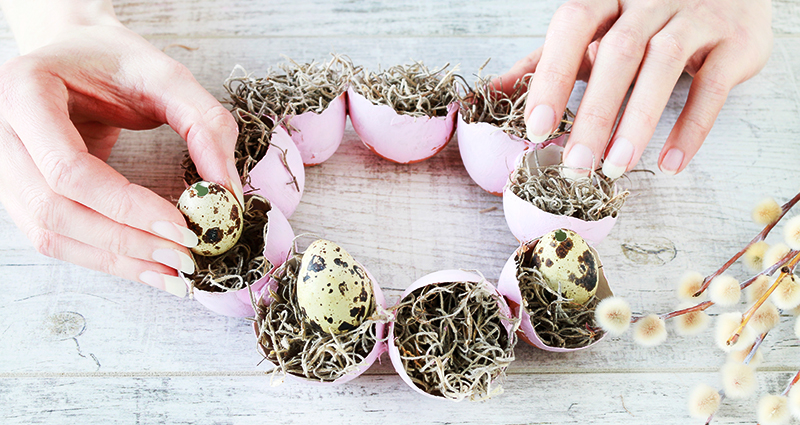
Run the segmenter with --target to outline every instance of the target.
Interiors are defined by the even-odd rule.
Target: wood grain
[[[0,210],[0,367],[0,422],[7,424],[58,423],[366,423],[553,423],[692,424],[685,407],[687,395],[698,381],[719,386],[718,370],[726,358],[712,343],[712,329],[694,337],[679,337],[671,327],[668,342],[652,350],[635,345],[629,335],[609,339],[586,351],[554,355],[520,343],[500,395],[486,402],[454,404],[421,397],[403,384],[386,357],[353,383],[331,388],[288,383],[271,388],[267,364],[260,362],[249,321],[216,316],[189,298],[178,299],[145,286],[37,255],[4,210]],[[710,274],[761,229],[749,220],[751,206],[766,195],[783,202],[800,190],[800,35],[795,1],[773,1],[775,48],[764,71],[733,90],[703,148],[685,171],[671,178],[659,173],[656,164],[660,150],[687,97],[692,79],[684,77],[679,82],[637,170],[622,182],[632,193],[615,228],[598,249],[613,291],[628,300],[637,314],[668,311],[675,307],[674,284],[687,269]],[[288,56],[301,61],[326,60],[330,51],[345,54],[370,70],[416,59],[431,65],[456,63],[469,81],[488,57],[492,58],[483,73],[498,74],[541,44],[549,18],[560,2],[495,2],[478,6],[455,2],[330,2],[303,0],[290,2],[186,1],[115,1],[120,19],[188,67],[202,85],[222,101],[226,96],[221,84],[237,63],[257,75]],[[368,152],[348,123],[343,144],[329,161],[308,169],[304,199],[290,220],[295,232],[326,237],[343,245],[373,273],[392,303],[416,279],[435,270],[453,268],[478,269],[492,282],[517,244],[504,222],[501,199],[484,192],[471,181],[461,163],[456,140],[431,160],[409,166],[390,163]],[[180,166],[186,144],[168,128],[137,132],[124,131],[109,163],[135,183],[144,185],[173,201],[183,189]],[[790,330],[794,319],[786,314],[765,343],[765,360],[759,370],[759,394],[778,393],[800,366],[800,343]],[[755,423],[756,397],[737,401],[726,400],[714,424]],[[17,54],[5,22],[0,25],[0,61]],[[579,83],[569,103],[573,108],[580,102],[584,85]],[[742,279],[751,273],[737,263],[730,273]],[[768,241],[780,242],[779,230]],[[727,309],[713,308],[713,317]]]

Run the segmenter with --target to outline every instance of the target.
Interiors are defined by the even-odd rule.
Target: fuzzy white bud
[[[767,225],[775,222],[781,214],[781,208],[774,198],[765,198],[758,203],[752,210],[752,220],[758,224]]]
[[[780,314],[777,307],[769,301],[767,301],[754,313],[749,322],[749,325],[752,326],[754,331],[759,334],[766,332],[777,326],[780,321]]]
[[[728,312],[719,315],[716,322],[715,337],[716,345],[721,349],[726,352],[742,350],[753,343],[757,336],[750,326],[745,326],[740,333],[736,343],[729,345],[727,342],[734,333],[741,323],[742,319],[742,314],[738,312]]]
[[[683,314],[674,318],[677,332],[681,335],[688,336],[695,335],[703,331],[708,327],[710,320],[710,316],[704,311],[695,311]],[[693,305],[691,304],[683,304],[677,308],[679,310],[683,310]]]
[[[752,270],[757,271],[763,270],[764,266],[764,256],[769,248],[769,244],[764,241],[760,241],[751,245],[744,253],[743,260],[746,266]]]
[[[800,250],[800,215],[794,217],[787,221],[784,227],[784,239],[787,245],[792,249],[796,250]]]
[[[764,253],[763,260],[763,264],[764,268],[774,265],[790,252],[789,246],[783,243],[778,243],[773,245]]]
[[[698,272],[694,271],[687,271],[681,278],[678,284],[677,291],[677,296],[679,300],[692,301],[697,301],[703,299],[703,294],[697,297],[692,296],[703,286],[704,276]]]
[[[771,286],[770,280],[768,276],[763,274],[757,276],[754,281],[744,289],[746,301],[751,304],[761,298]]]
[[[734,399],[745,398],[753,395],[757,387],[757,382],[754,368],[748,365],[737,363],[726,363],[722,369],[722,385],[726,396]]]
[[[731,276],[722,274],[711,280],[708,290],[710,300],[716,304],[722,306],[732,306],[738,303],[741,297],[741,290],[738,280]]]
[[[721,403],[721,396],[718,390],[706,384],[698,384],[690,394],[688,406],[690,415],[695,418],[700,419],[706,419],[717,411]]]
[[[633,326],[633,333],[634,341],[638,344],[647,347],[657,346],[667,340],[667,332],[665,322],[662,318],[654,314],[652,314],[639,319]]]
[[[728,354],[727,361],[737,363],[744,363],[749,355],[753,349],[753,345],[743,350],[736,351],[732,351]],[[755,350],[749,362],[745,363],[753,367],[756,368],[761,364],[763,360],[763,356],[761,348]]]
[[[800,278],[793,274],[791,274],[784,277],[772,294],[770,298],[778,308],[785,310],[790,310],[800,305]]]
[[[631,319],[631,309],[626,300],[620,297],[607,297],[599,302],[595,309],[595,317],[596,321],[601,328],[612,335],[620,335],[624,333],[630,325]]]
[[[772,394],[769,394],[764,396],[759,400],[757,414],[758,421],[762,425],[780,425],[788,423],[791,418],[788,406],[788,401],[786,397]]]

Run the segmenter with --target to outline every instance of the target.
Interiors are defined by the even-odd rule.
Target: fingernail
[[[586,145],[576,144],[571,149],[567,157],[563,159],[563,165],[566,167],[562,169],[562,175],[567,178],[576,179],[588,176],[593,166],[593,153]]]
[[[151,226],[151,230],[156,234],[160,236],[173,241],[189,248],[192,248],[198,245],[199,241],[196,234],[187,228],[168,221],[155,221]]]
[[[230,180],[230,184],[233,190],[235,196],[239,202],[242,206],[244,205],[243,190],[241,181],[241,177],[235,165],[234,161],[229,160],[227,163],[228,172]]]
[[[142,282],[149,285],[163,290],[169,293],[182,298],[185,297],[187,290],[186,283],[180,277],[161,274],[154,271],[143,271],[139,277]]]
[[[168,266],[187,274],[193,274],[195,270],[194,262],[190,256],[180,251],[167,248],[162,248],[160,249],[156,249],[152,254],[152,258],[153,260]]]
[[[671,175],[675,175],[679,170],[684,158],[684,153],[680,150],[676,148],[671,148],[666,154],[663,158],[660,165],[660,169],[664,174]]]
[[[602,169],[603,173],[610,179],[615,179],[621,176],[627,169],[632,159],[634,152],[634,148],[631,142],[625,138],[621,137],[614,141],[610,150],[604,161]]]
[[[541,104],[533,109],[526,123],[527,131],[527,136],[530,141],[534,143],[541,143],[550,135],[554,127],[555,119],[555,114],[553,109],[549,105]]]

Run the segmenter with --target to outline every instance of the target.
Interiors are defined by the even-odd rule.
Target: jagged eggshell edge
[[[299,151],[293,141],[284,128],[277,126],[273,131],[270,138],[271,145],[264,157],[257,163],[249,173],[250,182],[244,189],[247,194],[250,190],[268,199],[273,206],[278,208],[286,218],[290,218],[301,200],[305,182],[305,174],[303,162]],[[292,182],[294,177],[297,182],[297,188]],[[284,153],[286,163],[289,171],[284,164]]]
[[[347,95],[345,91],[331,101],[325,110],[320,113],[310,111],[287,118],[287,124],[296,130],[289,133],[300,153],[304,166],[318,165],[331,157],[339,147],[343,138],[347,115]]]
[[[291,248],[294,237],[294,233],[288,221],[279,209],[271,208],[267,215],[268,219],[264,253],[265,256],[272,266],[271,270],[264,277],[253,283],[250,287],[234,291],[218,292],[203,291],[196,288],[192,291],[194,298],[201,304],[213,312],[230,317],[255,317],[250,290],[254,294],[259,294],[268,282],[270,273],[285,261]],[[184,276],[182,276],[189,285],[189,280]]]
[[[357,368],[353,370],[333,381],[325,382],[307,378],[291,374],[284,375],[286,381],[295,382],[300,382],[306,385],[327,386],[344,384],[356,378],[364,373],[387,349],[385,338],[386,324],[382,322],[377,322],[375,332],[376,338],[376,342],[374,347]],[[380,310],[386,310],[386,301],[380,286],[368,269],[356,261],[366,272],[372,283],[373,287],[373,298],[376,304],[376,308]],[[261,291],[258,302],[263,305],[272,302],[268,292],[269,288],[277,288],[277,283],[274,279],[270,279],[269,283]],[[260,333],[257,321],[253,321],[253,326],[255,333],[257,339]],[[259,343],[258,345],[259,349],[266,358],[266,354],[262,352],[265,348]],[[271,362],[274,367],[279,367]]]
[[[596,221],[587,221],[575,217],[553,214],[542,210],[531,203],[524,200],[510,190],[510,185],[506,184],[503,190],[503,207],[505,219],[510,230],[519,242],[537,239],[551,231],[561,228],[573,230],[583,238],[591,245],[595,245],[601,242],[610,232],[618,218],[609,216]],[[557,145],[550,145],[538,151],[544,153],[542,165],[552,165],[559,162],[561,147]],[[521,153],[515,162],[519,167],[529,154],[530,156],[534,151],[529,150]]]
[[[509,179],[509,175],[514,171],[517,159],[522,152],[531,149],[539,149],[552,144],[563,145],[566,141],[566,135],[541,143],[534,144],[529,141],[507,133],[496,126],[485,122],[466,123],[459,111],[456,129],[459,149],[463,164],[473,181],[486,191],[497,196],[502,196],[503,190]]]
[[[408,295],[412,292],[424,286],[433,285],[445,282],[479,282],[483,281],[483,285],[488,291],[497,296],[499,306],[502,315],[506,317],[511,317],[511,311],[505,299],[497,289],[480,275],[476,273],[463,270],[441,270],[424,276],[413,283],[403,292],[400,298],[400,302]],[[404,368],[400,354],[399,349],[396,344],[394,334],[395,321],[393,319],[389,326],[387,337],[387,348],[390,359],[394,368],[404,382],[417,392],[426,396],[437,399],[455,401],[444,397],[430,394],[424,391],[415,385]],[[503,324],[509,334],[513,331],[513,324],[507,321],[503,321]]]
[[[455,123],[455,115],[458,109],[458,105],[455,101],[447,107],[448,114],[444,117],[414,117],[398,113],[388,105],[376,105],[357,92],[351,86],[348,90],[348,106],[351,123],[364,144],[372,151],[383,158],[397,163],[408,164],[422,161],[431,157],[443,149],[450,139],[454,131]]]
[[[530,344],[545,351],[556,352],[569,352],[581,350],[591,347],[601,341],[607,335],[605,334],[592,343],[586,346],[577,348],[568,348],[552,347],[547,345],[540,339],[533,326],[530,315],[522,307],[522,298],[518,280],[516,278],[516,268],[515,259],[518,249],[510,257],[505,264],[501,272],[498,282],[498,290],[505,298],[511,310],[513,317],[520,319],[520,325],[517,334],[521,339]],[[613,295],[609,286],[602,267],[602,263],[593,248],[589,247],[594,251],[599,264],[599,279],[596,297],[602,299],[609,297]],[[537,242],[538,240],[527,243],[529,244]]]

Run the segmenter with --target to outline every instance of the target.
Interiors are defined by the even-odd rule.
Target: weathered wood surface
[[[607,340],[587,352],[551,354],[521,344],[504,383],[505,393],[485,402],[455,404],[423,398],[404,385],[391,368],[388,358],[352,383],[333,388],[293,384],[271,387],[266,364],[260,364],[249,322],[215,315],[190,299],[180,300],[142,285],[86,270],[38,255],[4,211],[0,209],[0,286],[0,421],[4,423],[364,423],[640,423],[690,424],[685,407],[687,394],[698,381],[716,385],[724,355],[712,345],[710,330],[692,339],[671,334],[668,342],[653,350],[635,346],[628,335]],[[628,299],[636,312],[663,312],[674,308],[673,284],[686,269],[711,273],[760,229],[749,220],[751,206],[766,195],[784,201],[800,190],[800,17],[793,1],[776,1],[773,5],[777,39],[768,65],[757,77],[734,89],[701,151],[686,171],[672,178],[661,175],[656,166],[658,152],[687,95],[690,79],[682,78],[639,167],[656,173],[632,172],[625,185],[633,192],[614,231],[598,248],[614,292]],[[115,2],[120,19],[187,66],[210,92],[224,100],[221,83],[236,63],[257,74],[280,61],[283,54],[298,60],[326,60],[330,51],[347,54],[357,63],[372,68],[420,59],[431,65],[457,62],[468,79],[489,56],[493,58],[484,73],[498,73],[541,44],[548,20],[559,2],[493,2],[477,6],[454,2],[295,2],[186,1]],[[501,200],[478,189],[462,167],[455,139],[442,153],[420,164],[402,167],[380,159],[365,149],[349,125],[342,146],[327,163],[307,169],[306,194],[291,221],[296,233],[313,233],[339,242],[372,271],[393,303],[401,290],[426,273],[445,268],[478,269],[493,282],[517,245],[503,218]],[[169,128],[143,132],[124,132],[109,162],[129,178],[175,200],[182,189],[179,164],[185,145]],[[759,371],[760,394],[781,391],[790,375],[800,369],[800,344],[789,329],[793,319],[787,315],[766,342],[767,356]],[[754,423],[756,398],[725,402],[715,423]],[[6,60],[16,53],[6,25],[0,26],[0,58]],[[731,273],[744,278],[748,271],[736,264]],[[570,104],[576,106],[583,90],[580,84]]]

